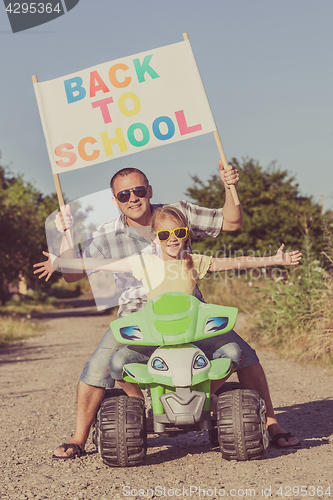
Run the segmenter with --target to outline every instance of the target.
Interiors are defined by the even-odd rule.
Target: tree
[[[48,196],[42,195],[30,182],[26,182],[22,175],[14,176],[7,168],[0,166],[0,304],[5,304],[9,297],[9,284],[18,280],[20,275],[25,277],[28,286],[34,289],[47,289],[61,277],[56,272],[48,283],[39,279],[33,273],[33,264],[40,261],[43,257],[41,252],[48,249],[45,232],[45,223],[52,213],[59,210],[59,204],[55,193]],[[71,209],[75,222],[75,232],[77,240],[83,242],[90,230],[84,225],[91,206],[82,210],[80,201],[76,201],[71,204]],[[62,236],[58,232],[59,240],[57,248],[59,248]],[[52,226],[53,233],[57,233],[53,221]]]
[[[199,242],[194,245],[196,249],[201,251],[209,249],[215,253],[219,251],[231,256],[237,251],[244,251],[245,254],[251,251],[262,254],[267,251],[275,252],[283,241],[289,249],[301,248],[304,231],[310,231],[314,249],[318,255],[322,247],[321,214],[321,207],[310,198],[301,195],[294,177],[289,177],[287,171],[276,167],[273,162],[266,170],[253,159],[244,159],[241,165],[237,159],[233,158],[231,162],[238,170],[240,175],[240,182],[237,187],[243,210],[243,225],[241,229],[232,233],[224,233],[216,238]],[[186,195],[191,197],[197,204],[211,208],[217,208],[223,206],[224,192],[224,187],[218,175],[213,175],[206,185],[196,176],[192,177],[194,185],[186,190]]]
[[[42,250],[46,248],[46,244],[44,226],[47,215],[57,207],[56,195],[44,197],[31,183],[25,182],[22,175],[16,177],[5,168],[0,166],[0,232],[1,236],[0,245],[0,300],[3,305],[9,298],[8,288],[10,283],[18,279],[21,274],[27,279],[28,284],[34,279],[32,264],[40,259]]]

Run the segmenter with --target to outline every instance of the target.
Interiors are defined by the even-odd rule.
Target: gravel
[[[299,499],[308,497],[326,499],[333,498],[333,374],[322,368],[299,365],[293,361],[276,357],[272,352],[258,351],[270,386],[273,402],[282,426],[299,437],[304,445],[301,449],[279,450],[269,447],[262,459],[250,462],[224,461],[217,448],[211,448],[206,432],[190,433],[173,438],[149,434],[147,460],[141,467],[123,468],[109,468],[103,464],[90,438],[87,445],[87,455],[73,460],[51,460],[52,451],[73,433],[75,422],[75,396],[77,381],[82,368],[107,328],[111,318],[86,307],[44,314],[33,320],[45,323],[46,335],[13,344],[0,351],[1,372],[1,409],[0,500],[24,499],[99,500],[146,498],[217,498],[226,497],[287,498]]]

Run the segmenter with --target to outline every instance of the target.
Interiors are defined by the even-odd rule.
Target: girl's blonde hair
[[[155,231],[159,221],[164,220],[173,220],[177,223],[179,223],[179,227],[188,227],[188,233],[186,238],[184,244],[181,254],[181,258],[186,261],[186,267],[188,275],[192,281],[196,282],[196,278],[193,275],[193,260],[191,255],[188,250],[189,250],[190,240],[190,235],[191,231],[189,223],[187,219],[181,211],[174,207],[169,206],[165,206],[155,210],[152,217],[151,224],[152,227]]]

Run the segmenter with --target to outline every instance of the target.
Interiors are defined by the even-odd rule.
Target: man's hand
[[[55,220],[55,223],[57,230],[64,235],[66,230],[72,230],[73,226],[73,217],[71,213],[70,205],[66,205],[60,208],[62,209],[58,212],[58,213]]]
[[[225,170],[223,166],[222,160],[219,160],[218,164],[219,166],[219,171],[220,177],[225,186],[226,189],[230,189],[231,184],[232,185],[236,186],[238,184],[239,180],[239,175],[238,170],[231,165],[228,166],[228,170]]]
[[[228,170],[224,169],[223,164],[221,159],[218,161],[220,177],[225,187],[225,203],[223,207],[223,214],[222,231],[235,231],[241,228],[242,224],[242,211],[240,203],[232,194],[230,187],[238,185],[239,179],[239,175],[238,170],[233,167],[232,165],[228,165]]]

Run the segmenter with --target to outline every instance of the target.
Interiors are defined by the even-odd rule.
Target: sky
[[[0,139],[1,165],[8,165],[15,174],[21,173],[45,195],[55,191],[51,169],[32,83],[31,76],[36,74],[40,82],[60,77],[106,62],[182,41],[184,32],[188,33],[227,158],[254,158],[266,169],[274,160],[277,166],[296,178],[301,193],[319,202],[322,194],[325,209],[333,209],[333,99],[332,30],[333,4],[332,0],[236,0],[169,0],[164,2],[153,0],[124,0],[117,2],[110,0],[81,0],[70,12],[46,24],[13,34],[2,2],[0,6],[0,59],[1,65],[0,88]],[[67,199],[72,200],[94,194],[94,199],[105,200],[95,193],[107,190],[111,176],[120,168],[134,166],[144,170],[153,186],[155,202],[172,202],[185,198],[185,190],[193,184],[191,176],[196,175],[205,182],[217,171],[218,152],[212,133],[199,137],[153,149],[60,175],[62,189]]]

